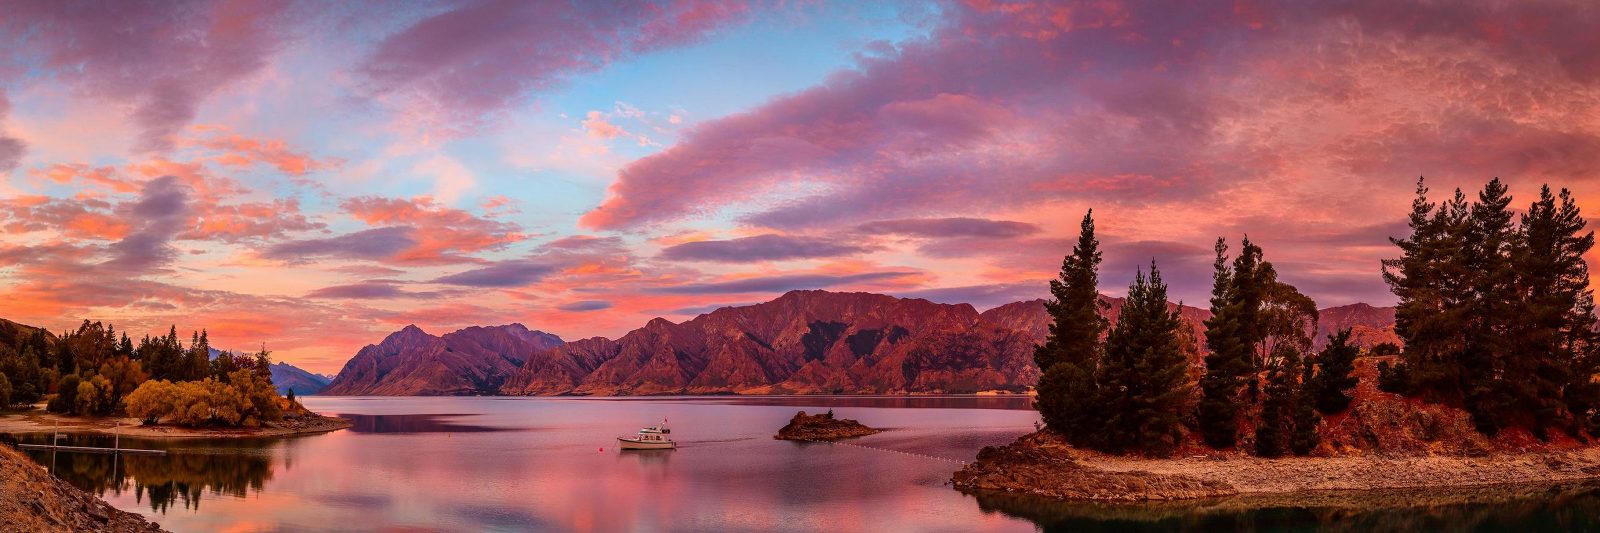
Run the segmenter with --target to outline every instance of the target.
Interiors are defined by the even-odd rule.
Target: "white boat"
[[[675,449],[676,443],[667,436],[671,432],[664,423],[659,425],[640,429],[637,435],[632,437],[618,437],[619,447],[624,450]]]

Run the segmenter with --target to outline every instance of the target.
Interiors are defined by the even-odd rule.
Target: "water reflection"
[[[271,456],[259,452],[265,441],[228,442],[209,444],[204,447],[188,446],[168,447],[159,442],[125,438],[120,443],[123,447],[152,449],[169,448],[168,456],[91,454],[31,450],[25,452],[60,478],[77,487],[101,497],[131,493],[137,502],[148,505],[151,512],[163,515],[177,503],[187,510],[197,510],[205,493],[242,498],[253,493],[259,493],[273,477]],[[70,435],[60,443],[69,446],[111,447],[113,438],[99,435]],[[17,437],[21,443],[48,444],[48,435],[34,434]]]
[[[981,492],[972,494],[982,511],[1028,519],[1047,532],[1092,530],[1138,532],[1147,531],[1503,531],[1600,531],[1600,483],[1590,483],[1513,485],[1475,488],[1319,492],[1293,495],[1251,496],[1202,500],[1132,504],[1103,504],[1059,501],[1025,495]]]
[[[463,433],[501,431],[507,429],[480,425],[474,425],[455,422],[454,418],[469,417],[474,415],[454,414],[381,415],[349,414],[340,414],[333,415],[353,422],[350,431],[357,433],[396,433],[400,434],[419,433]]]
[[[820,407],[825,408],[859,407],[880,408],[996,409],[1009,410],[1032,410],[1032,396],[1014,394],[1006,395],[896,396],[808,395],[796,396],[731,396],[659,397],[628,397],[596,398],[605,401],[632,402],[640,401],[657,402],[681,402],[711,404]]]

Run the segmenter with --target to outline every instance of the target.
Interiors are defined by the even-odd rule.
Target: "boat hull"
[[[618,437],[619,447],[624,450],[643,450],[666,449],[675,449],[675,442],[671,441],[644,441],[622,438]]]

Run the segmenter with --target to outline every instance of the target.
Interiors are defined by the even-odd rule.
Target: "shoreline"
[[[1600,446],[1518,453],[1501,452],[1475,456],[1431,455],[1407,456],[1359,455],[1355,456],[1262,458],[1242,455],[1196,456],[1158,459],[1109,455],[1070,447],[1052,435],[1034,433],[1006,446],[986,448],[975,461],[953,475],[951,484],[964,492],[990,492],[1034,495],[1061,501],[1096,502],[1151,502],[1229,498],[1428,489],[1459,490],[1537,484],[1579,483],[1600,480]]]
[[[351,427],[352,423],[345,419],[314,414],[267,423],[257,428],[200,427],[192,428],[163,424],[148,426],[142,425],[140,419],[128,417],[69,417],[37,410],[0,414],[0,433],[23,434],[59,431],[63,433],[86,433],[126,436],[136,438],[178,439],[191,438],[258,438],[281,437],[321,434]]]

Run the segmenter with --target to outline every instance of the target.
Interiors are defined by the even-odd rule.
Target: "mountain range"
[[[1032,360],[1033,347],[1045,339],[1050,319],[1041,299],[1010,303],[980,313],[970,304],[947,304],[868,293],[792,291],[770,302],[721,308],[679,324],[658,317],[617,339],[597,337],[566,342],[558,336],[516,324],[468,328],[435,337],[412,325],[358,351],[321,395],[534,395],[755,394],[851,394],[1021,392],[1036,383],[1039,372]],[[1399,341],[1393,331],[1393,309],[1355,304],[1324,309],[1316,334],[1320,346],[1328,332],[1349,326],[1362,345]],[[1198,357],[1208,310],[1171,304],[1190,325],[1190,352]],[[1104,315],[1114,322],[1123,300],[1104,296]]]

